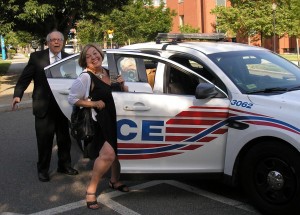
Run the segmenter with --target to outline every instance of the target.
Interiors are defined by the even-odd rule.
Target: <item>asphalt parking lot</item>
[[[99,187],[98,192],[99,196],[98,199],[102,204],[103,208],[98,211],[87,210],[84,198],[85,189],[90,177],[92,162],[84,158],[77,145],[72,144],[72,160],[73,166],[79,170],[80,174],[76,176],[68,176],[56,173],[57,163],[56,145],[53,149],[53,154],[51,162],[50,182],[44,183],[38,181],[36,170],[36,159],[37,153],[33,123],[34,119],[31,113],[32,109],[28,108],[13,112],[0,112],[0,133],[0,168],[1,172],[0,177],[0,215],[40,214],[38,215],[60,214],[136,214],[223,214],[258,214],[243,196],[239,190],[224,185],[218,182],[203,180],[192,180],[188,179],[150,180],[139,177],[124,178],[124,182],[130,187],[131,192],[127,193],[112,190],[108,186],[108,178],[105,178]]]

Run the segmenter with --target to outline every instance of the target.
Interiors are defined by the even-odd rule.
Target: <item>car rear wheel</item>
[[[244,190],[259,210],[267,214],[292,214],[300,210],[300,158],[299,153],[286,145],[277,141],[266,141],[258,144],[251,148],[243,159],[240,172],[241,174],[241,183]]]

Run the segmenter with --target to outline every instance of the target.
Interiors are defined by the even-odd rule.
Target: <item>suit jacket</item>
[[[33,103],[32,105],[33,109],[33,114],[38,117],[44,117],[48,110],[50,105],[57,104],[52,93],[45,74],[44,68],[50,64],[49,53],[49,49],[45,49],[47,50],[38,51],[31,54],[28,63],[20,76],[15,87],[14,93],[14,97],[18,97],[22,98],[25,91],[33,79],[34,85],[32,97]],[[64,52],[61,52],[62,59],[70,55]]]

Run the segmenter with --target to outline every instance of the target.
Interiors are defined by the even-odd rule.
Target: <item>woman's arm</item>
[[[91,81],[90,76],[88,73],[83,73],[74,81],[71,87],[70,92],[68,97],[68,101],[71,105],[75,105],[81,107],[88,107],[101,109],[105,107],[105,103],[101,100],[97,101],[90,101],[87,97],[87,90],[91,89],[90,88]]]
[[[105,103],[101,100],[95,101],[85,100],[79,99],[74,105],[81,107],[89,107],[93,108],[102,109],[105,107]]]

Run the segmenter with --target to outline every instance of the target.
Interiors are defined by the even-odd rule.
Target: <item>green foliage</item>
[[[29,33],[33,36],[39,38],[41,44],[46,36],[49,32],[55,29],[61,31],[66,38],[72,27],[73,29],[75,21],[84,18],[88,18],[90,14],[95,13],[108,14],[112,9],[120,7],[126,4],[128,0],[96,0],[98,1],[90,0],[24,0],[6,0],[9,2],[0,2],[1,9],[0,10],[0,22],[1,26],[0,33],[5,34],[13,30],[14,32],[25,31]]]
[[[299,39],[300,37],[300,1],[298,0],[291,0],[290,8],[291,12],[291,16],[288,25],[289,29],[288,33],[290,34],[288,35],[293,35],[298,37]]]
[[[18,40],[16,36],[16,33],[11,31],[11,32],[8,33],[5,37],[5,44],[6,46],[10,45],[14,47],[17,47],[18,45]]]
[[[16,50],[12,49],[8,49],[7,52],[8,53],[12,54],[16,54]]]
[[[14,25],[14,16],[15,14],[18,10],[18,4],[17,6],[15,0],[8,0],[6,1],[0,1],[0,35],[4,35],[4,36],[10,31],[11,31]]]
[[[95,42],[101,44],[102,44],[103,37],[103,33],[101,27],[96,23],[92,20],[82,20],[77,23],[77,38],[79,39],[79,43],[83,45],[93,42]]]
[[[6,46],[10,45],[16,48],[17,47],[25,47],[35,38],[27,32],[23,31],[19,31],[17,32],[9,31],[11,32],[7,33],[4,39],[5,39],[5,44]]]
[[[2,76],[6,74],[8,70],[11,63],[10,61],[4,61],[3,62],[2,57],[1,55],[0,66],[0,76]],[[1,81],[0,83],[1,85]]]
[[[38,1],[34,0],[30,0],[26,2],[22,12],[18,15],[18,17],[19,19],[27,21],[28,23],[35,24],[40,22],[44,22],[47,16],[49,16],[54,13],[55,7],[56,6],[52,5],[39,3]]]
[[[200,29],[201,28],[194,28],[190,25],[187,24],[187,25],[180,26],[179,29],[181,33],[199,33]]]
[[[234,35],[238,33],[243,36],[250,36],[254,34],[261,34],[262,37],[269,37],[273,35],[274,31],[274,22],[273,18],[275,17],[275,31],[277,35],[282,36],[289,31],[290,26],[292,18],[292,13],[291,8],[292,6],[291,1],[300,1],[296,0],[276,0],[277,7],[275,11],[273,11],[272,6],[272,1],[258,0],[230,0],[232,7],[217,7],[210,12],[217,16],[217,23],[216,28],[221,31],[226,32],[233,32]]]
[[[114,30],[113,42],[121,45],[129,43],[134,43],[154,40],[158,32],[170,32],[172,25],[172,17],[176,14],[168,8],[164,8],[163,3],[158,7],[154,7],[151,1],[135,0],[137,1],[131,1],[130,4],[126,5],[119,9],[114,9],[110,14],[104,15],[95,15],[94,21],[90,20],[83,20],[78,22],[77,29],[79,39],[83,44],[87,42],[85,37],[88,37],[89,42],[95,42],[92,40],[96,34],[96,40],[101,41],[101,34],[102,38],[108,39],[107,30]],[[97,28],[93,27],[97,25]]]
[[[17,34],[16,35],[18,43],[19,46],[24,47],[30,43],[31,43],[31,41],[36,39],[37,38],[33,38],[35,37],[29,33],[25,31],[19,31],[15,33]]]

